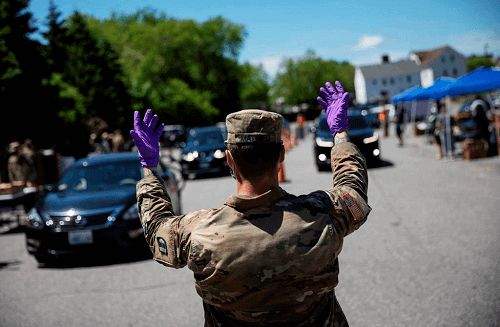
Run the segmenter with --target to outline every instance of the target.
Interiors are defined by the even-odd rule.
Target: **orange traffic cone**
[[[284,167],[283,163],[280,163],[279,170],[278,174],[279,182],[285,182],[285,178]]]

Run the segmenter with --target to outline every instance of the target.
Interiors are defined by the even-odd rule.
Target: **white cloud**
[[[250,60],[250,64],[257,66],[261,64],[262,64],[263,67],[269,78],[269,80],[273,80],[277,73],[279,69],[280,64],[283,59],[283,57],[279,56],[275,56],[273,57],[267,57],[258,59],[254,59]]]
[[[378,35],[363,35],[359,40],[357,45],[351,49],[355,51],[370,49],[374,49],[380,46],[384,39],[382,36]]]

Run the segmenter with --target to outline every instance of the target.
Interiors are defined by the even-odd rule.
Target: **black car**
[[[78,160],[65,172],[56,185],[42,193],[33,208],[29,211],[26,229],[25,228],[27,251],[41,263],[48,263],[61,256],[68,254],[88,252],[93,250],[126,247],[136,247],[146,245],[142,228],[138,215],[136,196],[136,184],[143,177],[141,164],[137,153],[114,153]],[[176,214],[181,214],[180,192],[173,174],[160,162],[159,171],[165,182]]]
[[[229,174],[229,168],[226,161],[225,152],[224,138],[220,127],[214,126],[206,127],[192,128],[189,133],[186,146],[183,148],[181,158],[182,176],[191,178],[203,174]]]
[[[380,165],[380,149],[378,139],[378,135],[373,129],[360,112],[350,111],[348,115],[349,133],[350,141],[356,145],[365,157],[368,164],[375,166]],[[319,170],[327,170],[331,169],[331,160],[330,156],[331,150],[334,144],[334,141],[327,123],[324,111],[316,120],[312,129],[315,134],[314,147],[315,162]]]
[[[163,130],[161,139],[159,140],[163,143],[163,147],[169,148],[173,147],[176,148],[180,148],[186,145],[186,141],[188,133],[188,129],[181,125],[166,125]]]

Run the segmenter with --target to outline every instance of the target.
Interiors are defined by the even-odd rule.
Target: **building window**
[[[385,87],[387,85],[387,81],[384,77],[384,79],[382,79],[382,83]]]
[[[455,61],[455,57],[452,53],[452,55],[450,55],[450,61],[453,62]]]
[[[448,72],[445,68],[445,70],[443,70],[443,76],[448,76]]]
[[[412,78],[411,75],[407,75],[407,79],[406,77],[408,83],[411,83],[412,82]]]
[[[446,60],[445,56],[442,56],[441,59],[442,63],[445,63],[446,61]]]
[[[458,74],[458,72],[456,68],[453,68],[452,72],[454,77],[456,77]]]
[[[373,85],[377,85],[377,79],[373,79],[372,82]]]
[[[394,85],[395,81],[395,79],[394,78],[390,78],[390,84],[393,85]]]

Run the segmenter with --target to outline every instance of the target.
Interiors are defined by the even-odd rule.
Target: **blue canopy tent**
[[[456,82],[448,86],[444,89],[446,96],[456,96],[466,94],[477,93],[481,93],[495,90],[500,88],[500,69],[494,68],[486,68],[482,67],[484,68],[479,68],[470,73],[459,78]]]
[[[404,101],[409,101],[404,99],[410,93],[416,91],[414,90],[419,90],[423,89],[419,86],[415,86],[402,92],[393,97],[392,102],[395,104]]]
[[[414,95],[412,100],[418,100],[439,99],[444,97],[444,92],[445,88],[456,82],[456,80],[450,77],[441,77],[435,81],[432,85],[428,87],[423,89],[420,93]]]

